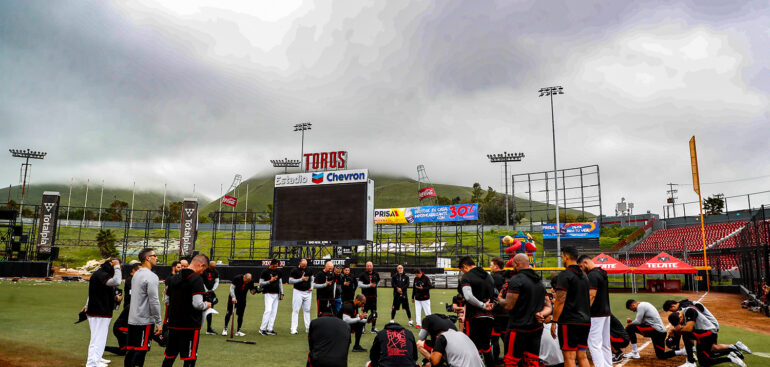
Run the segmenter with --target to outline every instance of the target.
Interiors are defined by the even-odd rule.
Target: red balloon
[[[505,267],[513,267],[513,259],[509,259],[505,264]]]

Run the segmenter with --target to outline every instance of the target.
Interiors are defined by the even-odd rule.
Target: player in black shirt
[[[613,355],[612,363],[620,363],[623,359],[623,349],[629,345],[630,341],[630,337],[621,322],[614,315],[610,315],[610,338]]]
[[[115,257],[102,263],[100,267],[92,274],[89,280],[88,295],[88,299],[86,305],[83,309],[86,313],[91,331],[91,335],[88,352],[87,366],[97,366],[101,361],[109,330],[109,327],[115,306],[115,287],[119,286],[122,280],[121,275],[120,261]]]
[[[123,293],[123,310],[115,321],[112,328],[113,334],[117,340],[118,344],[118,347],[110,346],[105,346],[105,352],[110,352],[117,355],[125,355],[127,351],[126,347],[128,334],[128,319],[130,306],[131,292],[131,280],[135,272],[141,267],[141,263],[133,263],[130,276],[126,278]]]
[[[340,319],[329,314],[326,314],[321,317],[315,319],[310,323],[308,335],[309,352],[307,366],[310,367],[348,367],[348,353],[351,340],[351,331],[350,326]]]
[[[297,334],[298,320],[300,310],[303,310],[304,323],[306,332],[309,331],[311,302],[312,298],[312,288],[313,278],[311,273],[307,268],[307,259],[302,259],[299,263],[298,267],[292,270],[289,277],[289,283],[293,285],[292,306],[292,311],[290,333]]]
[[[356,278],[351,275],[350,267],[344,267],[342,275],[342,298],[341,298],[343,302],[348,301],[352,301],[355,295],[355,291],[358,287]]]
[[[395,272],[392,276],[391,281],[393,289],[393,302],[391,310],[391,318],[390,323],[394,322],[395,315],[398,310],[403,307],[408,317],[408,322],[409,326],[413,326],[410,308],[408,300],[408,291],[410,280],[408,276],[404,272],[404,268],[402,265],[398,265]]]
[[[335,277],[333,273],[333,264],[331,261],[327,261],[323,270],[317,273],[314,277],[313,289],[317,289],[316,297],[317,303],[317,318],[327,314],[334,315],[333,304],[335,296],[335,285],[334,283]]]
[[[416,320],[417,328],[421,328],[421,324],[422,318],[421,311],[425,310],[425,316],[431,315],[430,289],[433,288],[429,277],[425,275],[419,268],[414,271],[415,277],[413,281],[412,301],[415,305]]]
[[[237,331],[235,336],[245,336],[245,334],[241,332],[244,312],[246,307],[247,293],[250,292],[255,295],[256,289],[250,272],[245,274],[238,274],[232,280],[228,297],[227,308],[227,312],[225,316],[225,324],[221,335],[226,336],[228,332],[227,327],[233,312],[233,306],[235,306],[237,318]]]
[[[219,285],[220,277],[219,273],[216,269],[216,261],[210,261],[207,268],[201,276],[204,282],[204,285],[206,289],[205,300],[211,303],[212,307],[218,303],[218,299],[215,292]],[[206,334],[212,335],[216,335],[216,332],[211,328],[212,318],[212,313],[207,316],[207,329]]]
[[[567,268],[559,274],[554,289],[556,293],[553,309],[554,323],[551,331],[553,336],[556,337],[556,323],[558,323],[558,337],[564,357],[565,367],[574,367],[576,358],[581,367],[589,366],[586,353],[591,320],[590,315],[590,307],[589,282],[586,275],[576,261],[579,256],[577,249],[571,246],[562,247],[562,261]]]
[[[389,323],[375,336],[372,347],[370,350],[370,367],[410,367],[415,365],[418,355],[415,338],[411,331],[406,329],[397,323]]]
[[[261,326],[259,331],[261,335],[278,335],[274,330],[274,325],[279,301],[282,300],[284,295],[283,290],[281,275],[277,268],[279,263],[278,259],[272,259],[270,266],[261,274],[259,283],[262,288],[264,294],[265,310],[263,314]]]
[[[525,366],[538,365],[541,339],[543,330],[543,320],[551,314],[551,307],[545,303],[546,291],[540,276],[529,267],[529,257],[524,254],[516,254],[512,260],[517,273],[511,277],[503,287],[498,300],[498,304],[509,312],[508,333],[507,339],[508,347],[504,360],[505,366],[517,366],[522,359]]]
[[[339,314],[342,304],[343,280],[342,267],[338,266],[335,266],[333,271],[334,277],[334,285],[335,289],[334,294],[335,297],[333,303],[333,310],[335,315]]]
[[[607,274],[602,268],[595,265],[590,256],[586,255],[581,255],[578,259],[578,263],[587,276],[589,283],[590,308],[591,324],[589,332],[588,344],[591,356],[594,366],[601,367],[612,367],[612,356],[610,336],[610,317],[611,313],[609,300],[608,279]]]
[[[362,348],[360,344],[360,340],[366,323],[367,323],[367,315],[358,313],[358,309],[364,305],[366,300],[365,296],[362,294],[357,295],[353,301],[346,301],[342,304],[340,312],[340,318],[350,326],[351,330],[355,335],[355,343],[353,347],[353,352],[366,352],[366,349]]]
[[[492,313],[495,298],[494,291],[494,279],[483,268],[477,267],[470,256],[465,256],[459,260],[459,268],[464,274],[460,281],[460,288],[466,301],[465,320],[465,332],[475,344],[479,352],[483,355],[486,366],[491,367],[496,365],[492,352],[491,341],[491,335],[494,321]]]
[[[509,317],[509,313],[497,303],[492,311],[494,319],[491,341],[493,349],[493,355],[498,364],[504,363],[500,357],[500,351],[499,340],[503,339],[503,355],[507,354],[507,349],[506,336]],[[490,269],[495,285],[495,292],[499,295],[507,279],[511,277],[513,272],[505,271],[504,268],[505,264],[502,258],[495,257],[490,260]]]
[[[362,292],[366,297],[366,304],[364,305],[363,312],[369,312],[369,321],[371,324],[371,332],[375,333],[379,332],[376,328],[377,314],[377,286],[380,280],[379,274],[373,271],[373,262],[367,262],[365,266],[365,272],[360,275],[358,279],[358,285]]]
[[[200,275],[205,271],[208,265],[208,258],[204,255],[197,255],[191,261],[190,265],[170,280],[168,291],[169,303],[171,307],[169,317],[169,337],[164,354],[165,358],[162,367],[171,367],[178,355],[184,362],[184,367],[192,367],[196,364],[200,330],[202,323],[202,311],[211,307],[211,303],[203,300],[206,290],[203,279]]]

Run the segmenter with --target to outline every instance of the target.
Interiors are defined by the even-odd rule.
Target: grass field
[[[84,366],[90,333],[87,323],[73,324],[87,297],[87,282],[71,283],[24,280],[17,283],[0,279],[0,348],[0,366],[36,366],[51,365],[50,361],[57,361],[56,366]],[[264,307],[262,295],[249,296],[243,330],[248,335],[239,339],[257,341],[257,346],[225,342],[226,337],[203,335],[199,347],[199,366],[304,366],[308,349],[300,317],[300,335],[289,335],[291,295],[291,287],[286,287],[288,297],[280,303],[276,324],[278,336],[264,337],[257,333]],[[770,353],[770,336],[731,327],[723,326],[719,341],[728,342],[741,339],[757,352]],[[432,291],[433,312],[444,313],[444,303],[451,300],[454,290],[437,289]],[[384,289],[379,292],[380,328],[388,320],[391,299],[391,289]],[[633,315],[623,307],[628,294],[612,294],[612,309],[621,320]],[[648,301],[657,306],[672,296],[661,294],[636,294],[633,298]],[[162,349],[155,345],[147,357],[147,366],[158,365],[162,359]],[[368,359],[368,353],[349,353],[350,366],[362,366]],[[770,360],[753,356],[747,356],[749,366],[770,365]],[[223,313],[214,317],[214,328],[221,333],[223,323]],[[361,341],[365,348],[370,348],[374,334],[365,334]],[[106,354],[105,358],[112,360],[114,366],[122,366],[122,357]],[[225,299],[228,286],[224,284],[217,292],[220,298]],[[405,325],[407,316],[401,310],[395,319]],[[116,341],[110,332],[107,345],[116,345]],[[225,309],[224,303],[214,307],[221,312]]]

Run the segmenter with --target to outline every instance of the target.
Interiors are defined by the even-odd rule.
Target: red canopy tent
[[[602,253],[593,258],[594,264],[600,267],[604,270],[609,274],[623,274],[632,272],[630,268],[612,257],[603,253]]]
[[[686,274],[697,273],[697,269],[666,253],[666,252],[662,252],[652,258],[642,265],[634,269],[632,273],[639,274]]]

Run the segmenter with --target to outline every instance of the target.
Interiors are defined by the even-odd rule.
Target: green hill
[[[35,184],[27,187],[25,198],[25,204],[40,205],[43,191],[58,191],[61,195],[61,206],[67,206],[69,199],[69,184]],[[159,209],[163,202],[163,191],[144,191],[136,190],[134,201],[134,209]],[[131,204],[132,190],[123,188],[105,187],[102,206],[107,208],[115,199]],[[80,207],[84,205],[85,201],[86,183],[74,183],[72,187],[71,206]],[[88,207],[98,207],[101,193],[101,185],[92,183],[88,189]],[[10,199],[20,203],[21,186],[12,186]],[[183,195],[177,193],[167,192],[166,202],[179,201],[183,200]],[[0,202],[5,203],[9,198],[8,193],[9,187],[0,188]],[[205,197],[199,197],[200,202],[206,203],[212,199]]]
[[[375,208],[387,208],[419,206],[417,195],[417,181],[410,178],[384,175],[370,174],[375,183]],[[267,205],[273,201],[274,176],[253,177],[241,183],[239,187],[238,204],[235,211],[244,211],[246,207],[246,197],[245,193],[248,184],[248,208],[255,211],[266,211]],[[463,186],[433,183],[437,194],[451,199],[458,197],[462,200],[469,200],[472,195],[472,188]],[[219,201],[215,200],[207,204],[202,200],[201,216],[219,209]],[[529,200],[515,197],[515,205],[519,208],[529,208]],[[545,204],[538,202],[531,203],[535,209],[545,209]],[[545,220],[545,214],[535,213],[534,221]],[[576,216],[581,212],[570,209],[567,213]],[[549,205],[553,214],[554,205]],[[231,210],[230,206],[225,209]],[[234,196],[231,192],[227,194]]]

